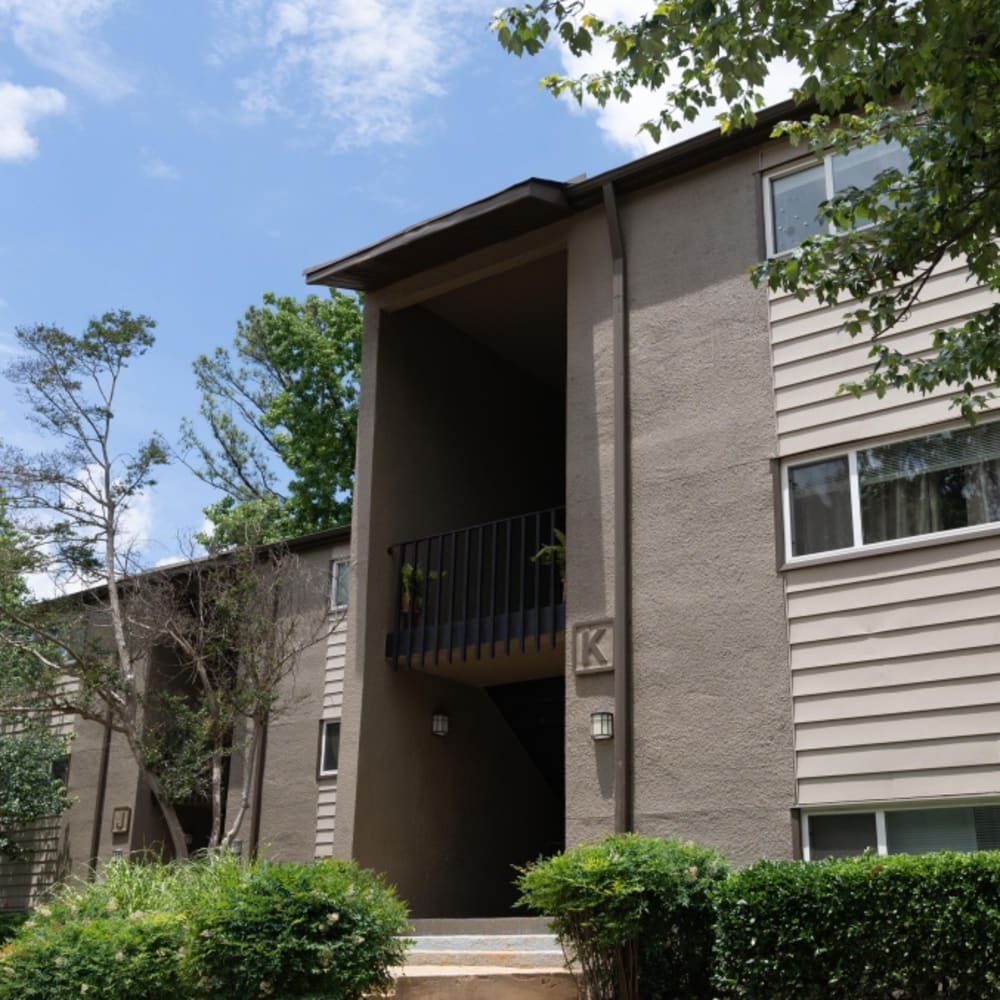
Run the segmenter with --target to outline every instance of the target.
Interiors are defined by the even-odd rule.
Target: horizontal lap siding
[[[799,804],[810,805],[1000,793],[1000,537],[993,537],[789,571],[786,580]]]
[[[852,339],[840,330],[844,309],[824,308],[811,299],[800,301],[790,295],[773,296],[769,304],[773,359],[776,415],[780,455],[786,456],[912,430],[917,431],[956,417],[944,392],[927,398],[900,392],[890,392],[882,401],[869,394],[861,399],[835,395],[840,383],[861,380],[870,368],[869,342],[863,335]],[[926,283],[919,303],[886,341],[908,356],[929,352],[932,332],[938,326],[960,322],[997,300],[995,294],[971,283],[961,261],[950,261]]]
[[[346,649],[346,617],[340,613],[328,639],[324,683],[323,720],[339,719],[342,713],[344,672]],[[333,855],[333,839],[336,813],[337,781],[336,776],[319,778],[316,825],[315,857],[328,857]]]
[[[0,910],[24,910],[36,905],[60,877],[60,843],[62,832],[62,820],[57,817],[48,817],[24,827],[17,840],[25,852],[20,860],[0,862]],[[56,714],[50,720],[48,728],[57,735],[70,735],[74,728],[74,717],[64,714]],[[71,694],[76,682],[66,679],[59,686],[60,693]],[[12,725],[6,731],[14,735],[24,727]]]

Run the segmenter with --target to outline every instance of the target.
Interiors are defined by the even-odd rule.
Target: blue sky
[[[52,322],[76,333],[92,315],[122,307],[157,320],[157,346],[129,374],[118,417],[127,438],[157,429],[173,442],[182,418],[197,410],[190,365],[195,355],[230,342],[237,319],[267,290],[303,296],[302,268],[357,248],[414,222],[532,176],[560,179],[599,172],[653,148],[634,134],[649,103],[584,113],[537,90],[538,77],[568,61],[558,50],[524,61],[505,55],[485,27],[496,3],[405,0],[0,0],[0,362],[12,353],[16,326]],[[213,494],[179,464],[166,472],[137,514],[136,526],[154,562],[179,552],[177,536],[198,528]],[[36,444],[7,385],[0,385],[0,437],[15,443]],[[624,15],[642,7],[638,0],[606,0],[600,7]]]

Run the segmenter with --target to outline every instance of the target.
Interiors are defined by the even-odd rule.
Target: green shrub
[[[0,911],[0,945],[2,945],[12,938],[20,927],[29,918],[29,913],[24,911]]]
[[[944,995],[965,1000],[1000,997],[1000,852],[957,854],[943,852],[921,856],[900,855],[811,862],[761,862],[733,874],[719,891],[717,926],[717,984],[722,995],[753,1000],[915,1000]]]
[[[391,987],[390,967],[403,964],[405,947],[399,936],[407,930],[406,910],[379,877],[348,862],[331,860],[305,865],[264,863],[248,872],[245,881],[218,893],[192,916],[192,942],[190,963],[198,996],[218,1000],[238,1000],[260,996],[300,997],[320,995],[349,1000]]]
[[[66,923],[43,919],[28,932],[23,932],[0,959],[0,996],[6,1000],[77,1000],[82,996],[111,1000],[170,1000],[184,994],[179,973],[179,959],[188,936],[182,916],[176,914],[134,914],[130,916],[94,920],[76,919]]]
[[[694,845],[627,834],[572,849],[523,869],[517,883],[522,895],[518,905],[529,907],[549,916],[569,961],[580,965],[583,991],[590,1000],[612,1000],[684,998],[688,1000],[710,997],[713,911],[712,890],[726,875],[729,866],[720,854]]]
[[[95,883],[66,887],[32,915],[0,953],[0,1000],[77,1000],[82,996],[104,1000],[174,1000],[181,998],[326,997],[347,1000],[385,990],[390,984],[388,968],[403,962],[404,945],[397,936],[406,930],[406,910],[377,876],[350,863],[327,861],[307,865],[271,863],[245,865],[229,854],[181,865],[111,863]]]

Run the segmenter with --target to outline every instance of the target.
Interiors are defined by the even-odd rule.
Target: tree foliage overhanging
[[[182,441],[197,475],[225,495],[205,511],[214,524],[214,547],[237,544],[251,523],[262,541],[273,541],[343,524],[350,518],[355,452],[361,333],[360,305],[355,297],[334,291],[329,299],[309,294],[304,301],[266,292],[261,305],[251,307],[237,327],[232,350],[221,348],[194,361],[195,381],[203,399],[199,409],[209,435],[203,440],[192,421],[184,423]]]
[[[842,387],[856,396],[869,389],[881,398],[890,387],[925,394],[944,386],[967,420],[987,406],[1000,378],[1000,304],[933,332],[933,352],[906,355],[889,337],[917,301],[930,275],[946,260],[963,256],[975,281],[1000,293],[1000,100],[1000,5],[994,0],[680,0],[649,4],[649,11],[632,24],[607,20],[587,11],[582,0],[545,0],[499,12],[491,24],[503,48],[517,55],[536,53],[555,35],[577,56],[606,44],[609,62],[602,70],[577,76],[548,75],[542,82],[552,92],[585,100],[626,102],[639,87],[663,93],[662,111],[642,127],[657,140],[707,108],[726,107],[719,117],[723,133],[753,124],[763,103],[762,86],[775,60],[786,59],[800,67],[802,81],[794,96],[802,113],[775,130],[815,150],[842,151],[886,138],[898,141],[909,151],[910,170],[884,172],[867,192],[849,188],[824,205],[822,216],[839,230],[838,235],[812,236],[791,254],[766,261],[752,271],[756,282],[833,305],[847,293],[859,302],[844,322],[849,334],[871,336],[872,371],[860,382]]]

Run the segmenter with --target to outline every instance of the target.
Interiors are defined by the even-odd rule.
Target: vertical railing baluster
[[[413,561],[408,563],[411,568],[409,576],[410,583],[408,595],[407,616],[407,641],[406,662],[407,670],[411,669],[414,641],[414,624],[416,613],[416,582],[415,575],[418,564],[419,550],[419,540],[413,543]]]
[[[476,618],[477,622],[476,635],[476,641],[477,661],[482,659],[482,638],[481,631],[484,619],[482,601],[483,577],[483,539],[484,525],[478,525],[477,554],[477,577]]]
[[[498,563],[497,554],[497,522],[493,521],[491,525],[490,564],[490,641],[489,654],[490,658],[495,657],[496,611]]]
[[[441,615],[443,600],[443,590],[445,574],[444,569],[444,551],[446,535],[438,535],[438,565],[436,585],[434,640],[434,664],[438,666],[441,641],[440,635]]]
[[[512,536],[513,520],[507,520],[504,524],[505,537],[504,598],[504,610],[506,621],[504,648],[505,655],[509,657],[510,651],[511,627],[511,572]]]
[[[534,589],[533,598],[535,609],[535,645],[536,651],[541,649],[541,610],[542,606],[541,585],[541,561],[536,558],[534,562]],[[535,553],[541,548],[541,537],[542,517],[541,512],[535,512]]]
[[[525,608],[526,604],[525,595],[527,576],[527,544],[526,540],[527,522],[527,517],[523,515],[520,519],[520,551],[518,580],[519,586],[519,603],[520,631],[519,643],[521,654],[525,652],[526,631]]]
[[[550,598],[551,620],[550,625],[551,633],[550,637],[551,647],[555,648],[557,631],[556,624],[556,582],[559,575],[556,555],[553,553],[550,565]],[[553,508],[550,512],[551,539],[552,544],[556,544],[557,540],[555,535],[557,510]]]
[[[470,553],[471,535],[471,529],[467,528],[464,534],[463,557],[463,575],[464,581],[462,595],[462,614],[463,628],[462,661],[467,662],[467,650],[470,638],[470,620],[468,612],[469,598],[471,557]]]
[[[448,612],[448,663],[452,664],[454,641],[454,632],[455,588],[457,580],[456,571],[456,549],[459,535],[458,531],[449,534],[450,543],[449,583],[448,594],[449,605]]]

